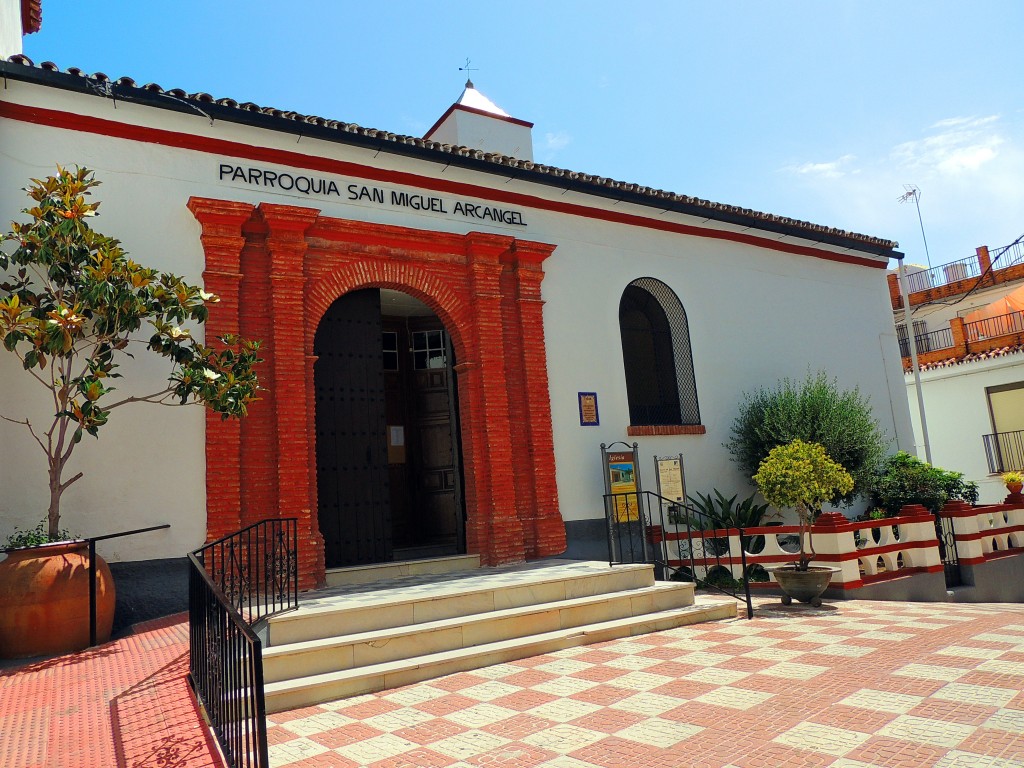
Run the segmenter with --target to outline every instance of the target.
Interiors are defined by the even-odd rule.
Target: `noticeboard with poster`
[[[658,495],[666,499],[677,502],[685,502],[686,494],[682,454],[666,457],[655,456],[657,482],[658,486]]]
[[[657,495],[668,501],[667,511],[669,523],[676,524],[683,522],[683,512],[687,498],[686,494],[685,477],[682,453],[675,456],[654,456],[656,472],[657,488]]]
[[[614,520],[619,523],[639,520],[639,502],[637,494],[639,484],[637,455],[634,447],[634,451],[603,451],[605,467],[605,480],[607,492],[613,495],[614,503]]]

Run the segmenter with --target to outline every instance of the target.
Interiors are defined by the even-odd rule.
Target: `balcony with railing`
[[[963,293],[980,283],[987,286],[991,286],[1024,278],[1024,234],[1022,237],[1007,245],[990,251],[986,245],[978,247],[974,256],[962,258],[932,268],[909,272],[906,277],[906,286],[911,306]],[[893,308],[898,309],[903,305],[896,273],[891,273],[888,278]]]
[[[979,354],[1002,348],[1024,344],[1024,312],[1017,311],[976,321],[966,322],[961,318],[950,319],[949,327],[926,333],[914,335],[918,360],[921,365],[927,365],[954,358],[958,359],[970,354]],[[899,338],[899,344],[905,370],[909,370],[911,364],[909,345],[906,338]]]
[[[1010,471],[1024,471],[1024,431],[1011,431],[1009,432],[999,432],[983,435],[983,441],[990,474],[1000,474]]]
[[[954,348],[954,341],[951,327],[941,329],[923,334],[915,334],[915,345],[918,355],[930,352]],[[906,338],[899,338],[901,356],[906,357],[910,356],[909,343]]]
[[[994,339],[1004,336],[1024,333],[1024,313],[1017,311],[990,318],[965,323],[965,338],[968,343]]]
[[[977,256],[965,258],[926,270],[921,270],[907,275],[907,287],[908,293],[918,292],[945,285],[961,280],[980,277],[983,270],[981,259]]]

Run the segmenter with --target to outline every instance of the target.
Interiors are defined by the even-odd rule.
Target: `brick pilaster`
[[[991,266],[991,258],[987,246],[983,246],[976,247],[976,253],[979,265],[980,273],[982,276],[982,284],[989,285],[994,284],[994,277],[990,272]]]
[[[902,299],[897,275],[894,273],[890,273],[886,275],[891,305],[894,311],[902,308]]]
[[[266,247],[270,263],[270,284],[269,309],[273,324],[267,358],[273,371],[274,389],[270,396],[275,413],[277,459],[278,515],[282,517],[299,517],[299,559],[300,587],[312,587],[320,580],[315,552],[318,524],[312,502],[311,488],[316,478],[309,463],[311,427],[308,417],[307,361],[305,351],[305,285],[304,266],[307,249],[305,234],[320,213],[317,209],[263,203],[258,210],[267,227]]]
[[[955,317],[950,319],[950,325],[953,344],[952,350],[943,350],[947,357],[967,355],[968,349],[966,334],[965,323],[962,317]]]
[[[509,418],[509,402],[505,370],[505,347],[503,334],[500,257],[511,245],[510,238],[470,232],[465,238],[470,284],[470,299],[475,319],[476,351],[479,367],[472,379],[474,410],[481,417],[464,426],[462,438],[473,440],[475,457],[487,463],[476,466],[478,513],[482,530],[487,530],[491,545],[481,552],[490,564],[525,559],[523,527],[516,510],[513,471],[513,446]]]
[[[262,340],[265,344],[260,353],[264,360],[259,369],[261,391],[259,399],[250,405],[247,416],[241,422],[241,451],[243,478],[241,505],[242,523],[246,525],[277,516],[278,503],[276,435],[275,416],[271,395],[275,390],[273,371],[266,357],[268,352],[266,345],[271,336],[273,326],[266,304],[270,291],[269,272],[269,259],[266,249],[266,225],[254,216],[243,230],[247,237],[247,243],[242,252],[242,281],[239,310],[242,333],[245,338]]]
[[[308,482],[310,518],[308,526],[308,534],[313,560],[311,573],[315,574],[316,587],[324,581],[326,571],[324,541],[319,525],[318,488],[317,489],[315,428],[316,424],[316,408],[314,378],[314,369],[318,356],[306,353],[305,358],[306,414],[308,435],[307,439],[309,476]]]
[[[566,547],[565,526],[558,508],[549,383],[547,373],[541,283],[544,276],[542,265],[555,249],[551,246],[517,240],[514,251],[515,300],[516,310],[514,316],[505,320],[514,327],[509,329],[516,339],[514,348],[523,379],[522,396],[522,414],[511,413],[513,424],[520,420],[524,427],[529,464],[535,469],[522,487],[519,502],[527,546],[526,557],[544,557],[564,552]]]
[[[215,345],[215,337],[240,333],[239,298],[241,281],[240,256],[246,241],[242,229],[253,213],[253,205],[193,197],[188,200],[188,207],[201,226],[200,238],[205,254],[204,283],[206,290],[217,295],[220,301],[209,305],[209,315],[205,324],[206,344]],[[241,457],[240,422],[236,419],[225,420],[208,409],[206,413],[207,515],[207,541],[218,539],[241,528]]]

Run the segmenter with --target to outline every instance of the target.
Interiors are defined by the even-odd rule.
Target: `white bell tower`
[[[523,160],[533,160],[532,143],[532,123],[511,116],[476,89],[471,80],[467,80],[465,88],[460,97],[424,135],[423,139],[464,146],[488,152],[511,156]]]

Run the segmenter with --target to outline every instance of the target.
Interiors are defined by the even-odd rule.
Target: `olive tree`
[[[733,460],[750,475],[754,474],[774,447],[800,440],[822,445],[829,457],[840,464],[853,477],[854,486],[830,500],[834,503],[850,503],[856,495],[867,494],[872,484],[872,473],[885,454],[886,441],[873,415],[869,402],[857,389],[840,391],[837,379],[831,378],[822,370],[799,381],[784,379],[771,389],[763,387],[745,395],[732,428],[731,439],[725,446],[731,450]]]

